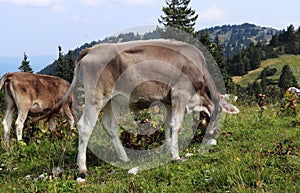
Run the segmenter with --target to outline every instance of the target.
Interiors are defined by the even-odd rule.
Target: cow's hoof
[[[86,179],[84,178],[78,177],[76,180],[77,183],[80,184],[85,183]]]
[[[184,156],[183,158],[178,157],[180,158],[172,159],[173,164],[174,163],[179,163],[183,162],[187,160]]]
[[[127,158],[120,158],[123,162],[127,163],[130,162],[130,159],[126,157]]]
[[[86,181],[86,177],[89,176],[89,172],[86,170],[82,171],[81,171],[77,177],[76,180],[77,183],[84,183]]]
[[[119,159],[123,162],[127,163],[131,161],[130,160],[126,154],[121,154],[120,156],[119,154]]]
[[[171,159],[174,161],[180,161],[182,159],[178,156],[174,157]]]

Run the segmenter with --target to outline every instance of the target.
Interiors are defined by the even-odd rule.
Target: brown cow
[[[4,138],[6,143],[9,143],[10,130],[13,118],[13,114],[17,109],[18,115],[15,125],[16,127],[16,133],[18,141],[22,140],[22,132],[25,121],[28,115],[33,117],[36,116],[40,116],[52,110],[62,99],[66,92],[69,87],[69,83],[66,81],[60,78],[52,76],[28,73],[26,72],[15,72],[11,73],[6,73],[1,79],[1,83],[0,88],[4,87],[5,92],[6,110],[4,118],[2,123],[4,130]],[[74,119],[71,111],[72,97],[74,96],[70,95],[64,104],[61,109],[60,112],[68,117],[71,129],[73,129],[74,125]],[[50,124],[50,128],[52,131],[55,127],[54,117],[51,116],[46,118],[48,119]]]
[[[197,48],[189,44],[181,42],[168,40],[150,40],[148,41],[136,41],[124,43],[110,44],[101,44],[82,51],[80,55],[75,69],[73,81],[67,94],[64,98],[66,99],[73,89],[80,70],[84,88],[85,98],[85,102],[83,114],[78,123],[79,136],[78,159],[79,170],[84,173],[87,172],[86,163],[86,149],[90,136],[98,118],[98,114],[102,110],[104,114],[102,118],[102,122],[104,127],[111,139],[117,154],[121,160],[128,162],[129,159],[120,141],[118,134],[118,115],[121,107],[128,105],[131,109],[136,110],[147,108],[154,102],[158,101],[164,104],[168,113],[166,120],[166,125],[171,126],[171,131],[166,129],[166,141],[170,143],[170,150],[172,159],[179,159],[178,136],[182,123],[185,112],[200,111],[204,111],[208,116],[212,117],[211,122],[217,121],[216,118],[221,109],[229,113],[238,113],[238,109],[225,101],[218,92],[212,79],[210,74],[207,69],[204,56]]]

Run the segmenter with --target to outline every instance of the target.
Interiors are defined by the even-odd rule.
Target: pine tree
[[[68,81],[69,82],[71,82],[73,78],[74,72],[74,62],[73,55],[71,51],[68,51],[67,56],[66,54],[65,66],[66,66],[64,79]]]
[[[260,42],[258,42],[257,45],[254,45],[254,43],[250,43],[248,50],[249,57],[251,70],[255,70],[255,69],[259,68],[262,58],[262,47]]]
[[[284,65],[282,69],[278,84],[279,87],[284,91],[290,87],[294,86],[295,87],[299,86],[297,85],[297,81],[294,75],[293,74],[293,73],[288,64],[286,65]]]
[[[267,80],[269,67],[265,67],[267,68],[264,68],[259,77],[261,80],[260,84],[262,89],[262,90],[266,90],[266,89],[268,82],[268,78]]]
[[[162,8],[163,13],[164,12],[165,16],[161,16],[158,20],[160,24],[163,24],[166,28],[168,31],[168,27],[174,28],[185,32],[189,34],[195,35],[194,32],[195,31],[194,27],[196,23],[194,22],[198,19],[198,14],[196,14],[194,10],[189,7],[189,4],[191,0],[166,0],[166,2],[167,6]]]
[[[18,68],[21,72],[28,72],[33,73],[33,71],[29,63],[31,62],[27,60],[28,58],[26,54],[24,52],[24,57],[21,64]]]
[[[251,62],[248,56],[248,52],[247,49],[242,49],[241,52],[241,58],[242,56],[241,64],[242,62],[245,67],[246,74],[248,71],[251,71]]]
[[[283,33],[279,34],[278,41],[279,41],[279,45],[283,46],[283,53],[290,54],[297,54],[298,52],[297,36],[293,25],[289,25],[291,26],[288,26],[286,31],[283,31]]]
[[[244,63],[241,61],[243,61],[243,57],[241,52],[239,52],[236,56],[235,58],[234,56],[235,63],[237,66],[236,65],[237,69],[236,69],[237,71],[237,75],[240,76],[247,74],[246,67]]]
[[[299,27],[295,34],[296,34],[296,41],[298,54],[300,54],[300,27]]]
[[[61,78],[65,78],[65,64],[63,56],[62,49],[60,46],[58,46],[59,56],[56,62],[56,69],[55,67],[56,76],[57,76]]]
[[[277,34],[275,34],[270,41],[269,45],[270,43],[270,46],[274,47],[274,48],[279,46],[279,35]]]
[[[213,51],[213,45],[211,39],[210,32],[209,34],[208,30],[203,30],[198,32],[199,40],[206,48],[211,54]]]
[[[222,73],[223,76],[226,72],[227,73],[226,69],[226,65],[224,60],[223,49],[223,48],[220,41],[218,36],[216,36],[214,40],[214,42],[212,46],[212,55],[217,63]]]
[[[216,36],[214,42],[212,46],[212,55],[218,66],[221,72],[224,82],[226,89],[227,89],[231,92],[232,91],[232,87],[234,87],[234,84],[231,77],[229,75],[226,69],[226,63],[224,59],[223,50],[223,48],[220,41],[218,36]]]

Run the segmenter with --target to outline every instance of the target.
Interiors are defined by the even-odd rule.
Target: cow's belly
[[[162,83],[160,83],[153,81],[149,81],[141,84],[135,88],[132,92],[130,96],[129,105],[130,108],[134,110],[138,110],[147,108],[153,104],[153,102],[158,102],[158,101],[165,104],[171,104],[170,88],[169,86]]]

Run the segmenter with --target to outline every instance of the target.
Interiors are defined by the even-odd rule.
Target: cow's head
[[[218,97],[214,100],[209,99],[209,98],[204,95],[199,95],[201,94],[197,93],[190,99],[188,104],[186,105],[186,109],[187,113],[196,112],[198,112],[206,115],[204,116],[208,119],[209,123],[207,130],[207,134],[210,135],[215,135],[218,130],[218,120],[221,112],[223,112],[231,114],[235,114],[239,113],[239,109],[225,100],[223,96],[224,95],[218,95]]]
[[[231,114],[235,114],[239,113],[239,109],[233,105],[225,101],[223,95],[219,95],[219,96],[216,101],[213,101],[206,96],[200,95],[202,94],[196,93],[198,94],[193,95],[186,106],[187,113],[189,113],[193,111],[199,112],[203,111],[209,116],[211,116],[213,111],[215,108],[216,104],[213,103],[219,102],[218,103],[219,109],[220,107],[222,111]]]

